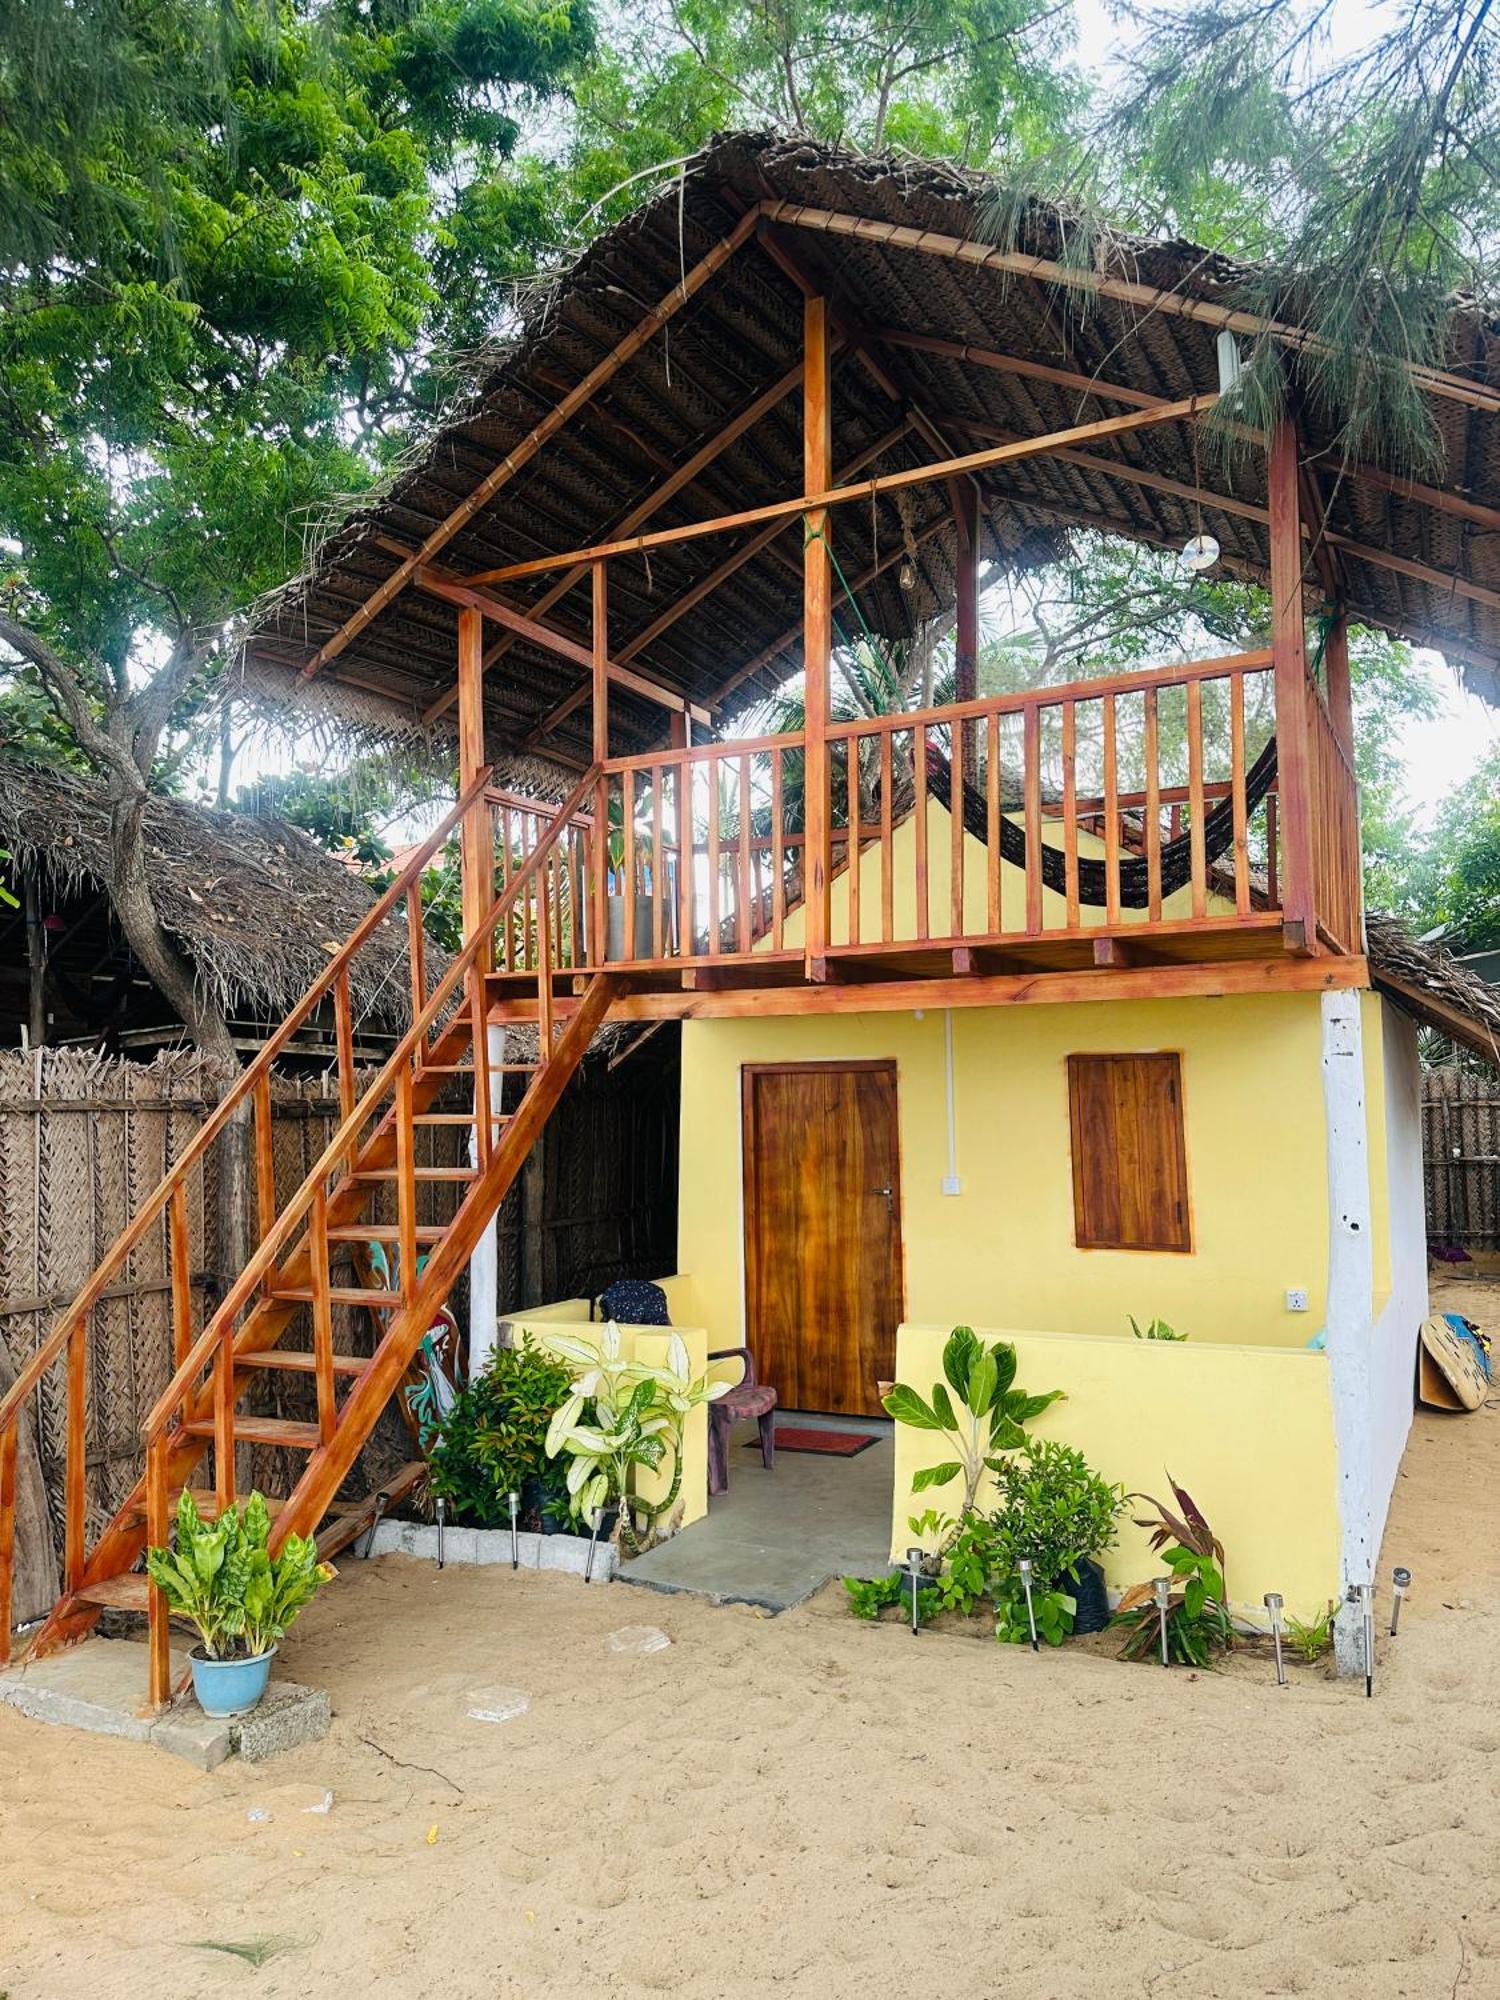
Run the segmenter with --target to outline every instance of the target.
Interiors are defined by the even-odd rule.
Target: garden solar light
[[[373,1544],[390,1496],[382,1490],[376,1496],[370,1527],[364,1538],[361,1559],[366,1561],[373,1552]]]
[[[517,1530],[519,1503],[519,1493],[513,1489],[508,1496],[512,1560],[513,1571],[518,1570],[518,1539]]]
[[[585,1569],[585,1583],[591,1582],[594,1563],[597,1540],[603,1516],[601,1507],[596,1506],[591,1511],[591,1532],[589,1549]],[[516,1497],[512,1495],[513,1502]]]
[[[920,1546],[914,1546],[907,1549],[907,1563],[910,1584],[912,1631],[914,1637],[919,1634],[918,1581],[925,1552]]]
[[[1393,1571],[1393,1600],[1391,1621],[1389,1630],[1392,1638],[1396,1636],[1401,1607],[1405,1594],[1411,1583],[1411,1572],[1407,1567],[1397,1565]]]
[[[1357,1585],[1357,1599],[1361,1610],[1363,1631],[1364,1663],[1367,1699],[1372,1696],[1375,1649],[1374,1585],[1368,1582]]]
[[[1167,1624],[1172,1582],[1170,1576],[1157,1578],[1153,1581],[1152,1590],[1158,1613],[1160,1640],[1161,1662],[1164,1668],[1169,1666],[1168,1635]]]
[[[1278,1687],[1287,1685],[1282,1648],[1283,1598],[1280,1593],[1270,1592],[1264,1596],[1264,1603],[1270,1619],[1274,1645],[1277,1680]]]
[[[441,1570],[444,1566],[444,1537],[446,1504],[444,1498],[438,1496],[435,1501],[437,1536],[437,1567]]]
[[[1031,1649],[1035,1652],[1039,1650],[1039,1644],[1035,1620],[1032,1590],[1032,1563],[1030,1559],[1021,1558],[1018,1563],[1027,1609]]]

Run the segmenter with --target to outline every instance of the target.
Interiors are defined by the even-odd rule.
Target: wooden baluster
[[[920,724],[915,727],[913,746],[916,899],[916,927],[918,940],[927,940],[930,928],[930,912],[928,858],[928,822],[927,741],[926,724]]]
[[[1200,919],[1207,915],[1207,870],[1204,819],[1204,795],[1202,717],[1202,683],[1195,678],[1187,684],[1187,740],[1189,775],[1191,887],[1191,911],[1193,918]]]
[[[771,752],[772,787],[771,804],[772,871],[771,892],[772,949],[779,953],[784,947],[784,926],[786,901],[783,754],[778,748]]]
[[[12,1620],[12,1592],[15,1561],[18,1434],[18,1418],[13,1418],[0,1434],[0,1668],[9,1663]]]
[[[1026,928],[1028,935],[1038,935],[1043,927],[1043,897],[1041,784],[1040,706],[1032,702],[1024,710],[1023,729],[1024,818],[1026,847]]]
[[[420,880],[413,880],[406,893],[406,907],[410,984],[413,1024],[419,1018],[426,1004],[425,938]],[[426,1061],[427,1047],[425,1033],[418,1044],[417,1059],[419,1066]]]
[[[881,941],[888,943],[893,940],[894,857],[893,836],[893,730],[883,726],[880,732],[880,831],[881,853]]]
[[[991,712],[986,719],[986,851],[987,930],[993,935],[1002,929],[1002,855],[1000,772],[1000,721],[997,713]]]
[[[67,1385],[65,1461],[65,1548],[64,1575],[65,1587],[71,1591],[81,1586],[85,1562],[86,1486],[87,1381],[86,1319],[79,1319],[70,1330],[66,1349]]]
[[[148,1692],[152,1707],[163,1708],[171,1698],[170,1643],[168,1604],[164,1592],[148,1581]],[[146,1529],[148,1547],[166,1547],[170,1532],[168,1470],[168,1434],[164,1432],[151,1439],[146,1451],[145,1476]]]
[[[1230,678],[1231,734],[1231,764],[1230,783],[1233,808],[1233,844],[1236,911],[1241,916],[1248,915],[1251,909],[1246,791],[1244,675],[1236,672]]]
[[[508,888],[513,872],[513,810],[507,805],[501,807],[501,890]],[[504,918],[505,927],[501,950],[501,965],[505,971],[516,970],[515,922],[513,913]]]
[[[651,847],[650,854],[652,918],[652,956],[659,961],[665,956],[665,915],[667,872],[665,864],[663,799],[666,775],[664,766],[654,765],[650,772],[652,803]]]
[[[950,937],[960,940],[965,934],[965,860],[966,856],[965,797],[965,780],[966,758],[963,717],[955,717],[950,727]]]
[[[169,1258],[174,1366],[180,1366],[193,1345],[190,1241],[186,1183],[179,1179],[173,1185],[169,1201]]]
[[[399,1288],[403,1304],[411,1304],[417,1281],[416,1195],[413,1108],[413,1081],[410,1066],[402,1062],[397,1071],[395,1086],[395,1117],[399,1254]],[[476,1148],[480,1171],[488,1164],[490,1131],[489,1119],[478,1109],[481,1095],[487,1096],[488,1066],[482,1055],[483,1037],[475,1045]]]
[[[274,1172],[274,1141],[270,1070],[266,1067],[257,1075],[253,1088],[254,1150],[259,1241],[265,1242],[276,1222],[277,1208]]]
[[[636,959],[636,916],[637,894],[636,885],[635,772],[627,769],[622,775],[622,853],[624,940],[622,956],[627,963]]]
[[[1278,850],[1279,828],[1278,795],[1273,788],[1267,795],[1266,802],[1267,870],[1267,890],[1268,902],[1272,908],[1279,908],[1279,857]]]
[[[212,1383],[216,1499],[221,1513],[235,1504],[236,1487],[234,1427],[234,1335],[232,1323],[226,1319],[216,1347],[211,1365]]]
[[[493,1113],[490,1068],[488,1058],[488,1031],[486,989],[475,968],[468,976],[468,992],[476,1145],[476,1164],[481,1171],[489,1164],[493,1132]],[[407,1077],[407,1101],[410,1109],[412,1077],[403,1064],[403,1072]],[[543,1050],[540,1058],[545,1061],[547,1052]]]
[[[679,954],[688,959],[696,955],[694,899],[695,848],[693,763],[685,758],[677,767],[678,862],[680,910]]]
[[[549,928],[543,907],[543,920],[538,927],[539,953],[538,982],[538,1049],[539,1061],[544,1067],[552,1058],[554,1042],[554,1000]],[[538,872],[539,895],[545,907],[547,897],[547,884],[551,863],[550,855]],[[631,897],[627,903],[627,910],[633,917],[634,901]]]
[[[333,1439],[336,1421],[327,1189],[321,1181],[313,1191],[309,1221],[309,1246],[312,1326],[317,1415],[320,1439],[326,1444]]]
[[[848,836],[846,858],[848,943],[859,944],[862,940],[860,863],[860,737],[850,734],[845,740],[846,770],[846,792],[848,803]]]
[[[1075,700],[1064,700],[1062,712],[1063,824],[1065,876],[1065,927],[1071,931],[1081,928],[1081,905],[1079,881],[1079,826],[1077,806],[1077,718]]]
[[[1102,701],[1103,751],[1103,798],[1106,886],[1106,923],[1116,926],[1121,920],[1120,889],[1120,824],[1118,804],[1118,764],[1115,696],[1109,693]]]
[[[555,845],[549,855],[547,865],[551,878],[550,895],[548,901],[551,943],[550,960],[552,968],[559,968],[564,964],[562,870],[563,855],[559,845]]]
[[[717,955],[721,949],[720,926],[721,855],[720,850],[720,759],[715,751],[706,761],[708,784],[708,950],[711,955]]]
[[[337,1082],[341,1124],[347,1121],[357,1102],[352,1006],[347,963],[337,974],[335,982],[335,1026]],[[345,1168],[352,1168],[358,1141],[351,1140]]]
[[[1159,922],[1162,914],[1162,860],[1159,749],[1159,726],[1157,690],[1149,687],[1144,694],[1143,743],[1145,790],[1145,835],[1148,887],[1148,922]]]
[[[741,754],[738,765],[738,790],[739,840],[736,895],[737,915],[737,941],[739,952],[748,954],[752,946],[751,913],[751,853],[752,817],[750,760],[748,754]]]

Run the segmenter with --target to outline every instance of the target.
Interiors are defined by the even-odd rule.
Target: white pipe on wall
[[[948,1157],[948,1172],[943,1182],[942,1193],[957,1196],[961,1193],[957,1151],[954,1035],[953,1010],[947,1009],[944,1014],[945,1032],[945,1080]]]

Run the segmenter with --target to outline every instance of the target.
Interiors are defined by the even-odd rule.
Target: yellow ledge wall
[[[745,1338],[740,1073],[746,1063],[893,1059],[898,1068],[906,1314],[920,1322],[1022,1325],[1071,1334],[1130,1335],[1126,1315],[1163,1317],[1197,1342],[1303,1348],[1324,1321],[1328,1250],[1320,1010],[1315,993],[953,1010],[958,1197],[941,1193],[948,1160],[943,1012],[690,1021],[683,1027],[679,1267],[693,1274],[695,1312],[720,1348]],[[1181,1052],[1194,1247],[1190,1254],[1078,1250],[1074,1243],[1066,1058],[1071,1052]],[[1373,999],[1365,1012],[1376,1230],[1376,1284],[1386,1270],[1378,1007]],[[1284,1293],[1295,1286],[1310,1293],[1307,1313],[1288,1313]]]
[[[564,1334],[598,1343],[605,1327],[589,1320],[589,1300],[575,1299],[530,1308],[505,1316],[517,1342],[528,1333],[539,1346],[548,1346],[553,1336]],[[687,1347],[692,1377],[706,1373],[710,1341],[704,1325],[675,1324],[668,1329],[620,1325],[624,1356],[651,1366],[665,1366],[670,1335],[677,1332]],[[680,1525],[685,1526],[705,1516],[708,1510],[708,1420],[706,1406],[691,1411],[684,1427]],[[691,1295],[679,1281],[670,1278],[663,1281],[674,1323]],[[666,1491],[671,1475],[642,1473],[639,1489],[643,1498],[654,1501]]]
[[[1018,1354],[1017,1384],[1034,1394],[1062,1387],[1067,1397],[1032,1423],[1032,1436],[1057,1438],[1081,1451],[1101,1476],[1174,1506],[1167,1473],[1191,1494],[1226,1549],[1226,1578],[1233,1605],[1263,1622],[1263,1594],[1280,1590],[1290,1611],[1301,1617],[1319,1616],[1338,1591],[1340,1560],[1336,1458],[1327,1358],[1321,1352],[1271,1351],[1224,1345],[1164,1344],[976,1328],[984,1339],[1013,1341]],[[911,1495],[913,1474],[952,1455],[940,1435],[897,1424],[891,1554],[898,1560],[912,1541],[907,1521],[928,1508],[956,1513],[961,1484]],[[927,1399],[940,1369],[947,1326],[903,1324],[897,1340],[897,1376]],[[1103,1559],[1107,1580],[1116,1590],[1161,1573],[1161,1565],[1129,1514],[1123,1516],[1118,1546]],[[980,1506],[994,1488],[987,1480]]]

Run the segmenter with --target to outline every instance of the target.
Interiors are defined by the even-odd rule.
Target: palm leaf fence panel
[[[1427,1240],[1434,1251],[1500,1252],[1500,1074],[1487,1065],[1470,1067],[1454,1064],[1424,1070],[1422,1084],[1423,1147]]]
[[[150,1063],[63,1049],[0,1052],[0,1394],[27,1360],[132,1215],[187,1146],[223,1088],[223,1071],[194,1052],[168,1052]],[[654,1276],[674,1267],[676,1238],[677,1030],[653,1035],[650,1047],[592,1058],[537,1144],[499,1219],[500,1312],[553,1297],[595,1293],[617,1276]],[[90,1348],[85,1463],[89,1537],[94,1537],[128,1494],[142,1470],[140,1429],[174,1370],[169,1252],[165,1228],[149,1235],[98,1309]],[[56,1596],[64,1517],[65,1385],[61,1366],[44,1381],[21,1431],[18,1471],[18,1563],[12,1614],[19,1622],[42,1613]],[[278,1201],[288,1200],[332,1138],[340,1119],[333,1076],[276,1076],[273,1089],[273,1153]],[[204,1261],[191,1272],[195,1325],[202,1325],[238,1265],[226,1240],[232,1217],[223,1184],[230,1165],[221,1141],[189,1180],[190,1231]],[[396,1412],[388,1409],[349,1477],[349,1492],[368,1492],[411,1453]],[[254,1390],[256,1412],[306,1420],[313,1414],[313,1377],[268,1370]],[[293,1470],[278,1447],[243,1447],[235,1478],[241,1491],[289,1492]],[[335,1305],[334,1346],[344,1354],[371,1354],[381,1331],[366,1308]],[[469,1134],[462,1126],[429,1126],[418,1135],[423,1165],[458,1166],[467,1161]],[[458,1204],[463,1184],[423,1181],[418,1187],[419,1223],[444,1223]],[[253,1178],[245,1177],[244,1241],[256,1241]],[[393,1187],[371,1208],[370,1221],[395,1221]],[[351,1246],[345,1283],[368,1282]],[[462,1290],[453,1302],[463,1324],[468,1306]]]

